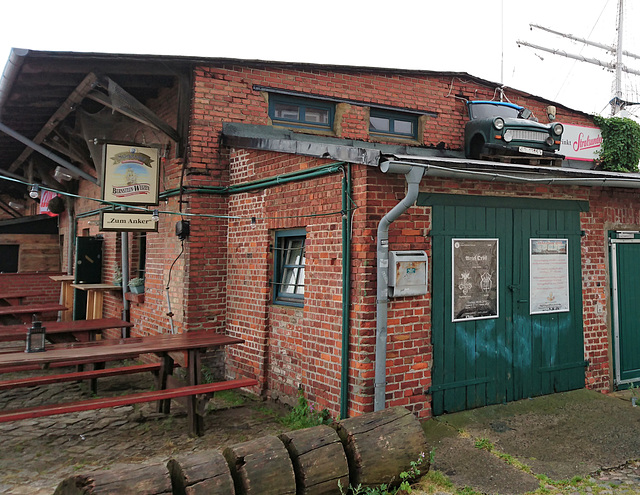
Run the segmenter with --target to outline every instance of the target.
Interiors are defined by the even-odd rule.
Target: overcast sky
[[[516,41],[521,40],[612,63],[614,55],[537,29],[530,30],[529,24],[535,24],[611,46],[616,43],[617,0],[414,0],[387,2],[372,0],[297,0],[235,0],[231,1],[183,0],[172,2],[137,0],[113,0],[106,2],[32,0],[23,2],[6,2],[0,7],[4,24],[0,30],[0,67],[4,67],[11,47],[57,51],[126,53],[218,57],[463,72],[538,95],[585,112],[609,115],[608,103],[613,95],[614,73],[600,67],[517,45]],[[640,55],[640,6],[637,1],[626,0],[623,49]],[[625,76],[625,85],[640,88],[640,76]],[[640,71],[640,59],[625,58],[625,64]],[[640,101],[635,93],[625,97]]]

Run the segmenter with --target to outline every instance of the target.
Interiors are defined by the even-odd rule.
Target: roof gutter
[[[388,239],[389,227],[399,216],[410,208],[416,202],[419,192],[419,185],[425,171],[424,167],[408,164],[387,161],[380,164],[381,172],[404,174],[407,184],[407,195],[387,213],[379,222],[377,237],[377,289],[376,324],[375,371],[374,411],[384,410],[385,406],[386,382],[387,317],[388,309],[388,268],[389,250]]]
[[[381,167],[386,163],[391,164],[420,167],[424,169],[425,176],[443,178],[450,178],[499,182],[595,187],[610,187],[640,189],[640,174],[602,171],[594,170],[507,164],[496,162],[451,158],[402,156],[394,155],[398,159],[394,159],[382,162]]]
[[[7,62],[0,79],[0,121],[2,117],[2,112],[14,82],[16,79],[25,60],[26,56],[29,52],[29,50],[12,48]]]

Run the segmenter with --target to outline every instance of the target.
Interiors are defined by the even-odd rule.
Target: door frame
[[[640,379],[621,379],[620,331],[619,297],[618,274],[617,245],[632,244],[640,244],[640,238],[636,238],[636,235],[640,235],[640,231],[629,231],[625,232],[617,231],[610,231],[609,236],[611,277],[611,286],[612,325],[613,347],[614,373],[613,386],[632,384]],[[628,234],[633,235],[633,238],[614,238],[613,235],[621,235]]]

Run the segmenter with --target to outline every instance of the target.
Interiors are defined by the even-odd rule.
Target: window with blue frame
[[[388,111],[370,108],[370,134],[385,137],[391,137],[411,139],[418,139],[418,116],[405,113]]]
[[[294,230],[280,231],[276,232],[275,241],[273,289],[273,299],[275,303],[302,307],[304,302],[305,258],[305,249],[306,233],[304,229],[296,229]]]
[[[330,102],[288,96],[276,94],[270,94],[269,99],[269,115],[273,124],[324,130],[332,130],[335,112],[335,105]]]

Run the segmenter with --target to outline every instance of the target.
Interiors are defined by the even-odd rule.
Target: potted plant
[[[122,284],[122,273],[119,265],[116,265],[116,268],[113,283],[117,286],[121,286]]]
[[[139,294],[144,293],[145,288],[144,287],[144,278],[143,278],[137,277],[139,278],[134,278],[130,280],[128,285],[130,290],[132,293]]]

